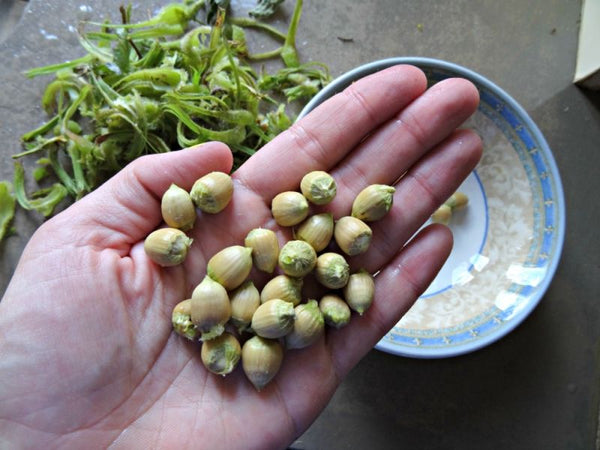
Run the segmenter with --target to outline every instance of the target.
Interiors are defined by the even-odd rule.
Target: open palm
[[[234,173],[234,197],[226,209],[218,215],[200,215],[191,236],[195,241],[183,266],[162,269],[147,259],[142,247],[145,236],[161,225],[160,197],[172,182],[189,189],[195,180],[209,171],[231,171],[232,155],[223,144],[211,143],[178,152],[141,157],[97,190],[41,226],[29,243],[0,305],[0,439],[21,447],[30,446],[104,448],[110,445],[131,448],[283,448],[304,431],[325,406],[343,377],[401,317],[435,276],[451,249],[452,237],[443,226],[427,227],[405,245],[438,205],[453,192],[474,167],[481,154],[481,141],[471,132],[457,129],[477,108],[478,93],[468,81],[456,79],[442,81],[427,91],[424,73],[411,66],[397,66],[359,81],[315,110],[262,149]],[[170,317],[173,305],[186,298],[205,275],[206,260],[223,247],[241,243],[249,230],[258,226],[277,230],[281,243],[290,238],[289,230],[278,229],[270,214],[270,201],[278,192],[297,189],[301,177],[310,170],[328,170],[336,179],[339,194],[327,208],[337,218],[348,213],[353,197],[369,183],[398,183],[391,212],[373,227],[373,241],[368,253],[351,265],[377,272],[375,303],[363,317],[355,316],[346,328],[328,331],[325,337],[307,349],[287,351],[280,374],[262,391],[257,393],[239,368],[225,378],[207,372],[200,361],[199,346],[172,334]]]

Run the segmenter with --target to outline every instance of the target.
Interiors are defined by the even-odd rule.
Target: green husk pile
[[[323,63],[301,63],[294,43],[303,1],[298,0],[286,34],[264,21],[283,0],[260,0],[248,17],[234,17],[229,14],[229,0],[185,0],[167,5],[146,21],[133,23],[131,6],[120,8],[121,20],[120,24],[88,22],[79,25],[79,39],[87,54],[75,60],[30,70],[26,76],[54,75],[40,101],[50,120],[22,136],[24,151],[15,156],[14,186],[3,181],[0,191],[0,240],[6,235],[14,210],[15,197],[20,207],[49,216],[65,197],[77,201],[137,157],[145,154],[166,152],[213,140],[227,143],[234,153],[236,167],[292,123],[285,106],[291,102],[308,100],[330,80],[328,69]],[[275,50],[264,53],[250,53],[246,33],[251,29],[281,43]],[[25,170],[19,159],[32,156],[37,160],[32,176],[42,187],[28,195],[26,191]],[[256,69],[258,61],[280,58],[281,68],[272,73]]]

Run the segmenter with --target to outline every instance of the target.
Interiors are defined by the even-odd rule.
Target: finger
[[[478,135],[469,130],[458,130],[413,166],[397,184],[392,209],[383,219],[369,224],[373,233],[373,239],[367,253],[360,258],[354,258],[352,265],[360,265],[373,273],[382,267],[431,215],[460,185],[476,166],[482,154],[482,142]]]
[[[321,105],[268,144],[251,158],[236,172],[236,176],[246,185],[262,196],[268,203],[277,193],[287,190],[296,189],[302,176],[312,170],[320,169],[327,170],[338,162],[350,151],[370,132],[392,117],[426,90],[426,79],[422,71],[412,66],[395,66],[359,80]]]
[[[455,78],[439,82],[381,127],[344,160],[332,173],[340,187],[341,196],[336,199],[336,203],[345,203],[352,200],[364,187],[370,184],[392,184],[429,150],[448,137],[454,130],[465,122],[476,110],[479,103],[479,95],[475,86],[467,80]]]
[[[347,327],[337,330],[329,330],[327,343],[338,377],[343,377],[400,319],[408,311],[415,301],[425,290],[433,280],[449,255],[452,247],[452,235],[447,227],[440,225],[432,225],[421,231],[376,277],[375,297],[372,306],[361,316],[354,316]]]
[[[125,251],[129,251],[129,246],[143,239],[162,222],[160,203],[162,195],[173,182],[188,191],[199,177],[211,171],[222,171],[228,173],[232,166],[232,153],[223,143],[212,142],[190,148],[169,153],[143,156],[131,163],[95,191],[73,205],[67,219],[56,216],[61,220],[69,220],[75,236],[89,244]]]

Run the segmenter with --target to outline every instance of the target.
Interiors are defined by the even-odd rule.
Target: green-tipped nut
[[[219,283],[228,290],[233,290],[242,284],[248,276],[252,268],[252,249],[237,245],[227,247],[217,253],[208,261],[207,268],[207,273],[211,278]]]
[[[319,303],[319,308],[323,315],[326,324],[335,328],[341,328],[345,326],[349,323],[351,316],[351,310],[345,301],[339,296],[333,294],[329,294],[322,297]]]
[[[309,346],[316,342],[324,333],[325,322],[316,300],[309,300],[307,303],[296,306],[295,311],[296,316],[293,327],[290,333],[285,336],[286,347],[291,349],[293,348],[297,349]]]
[[[272,230],[260,228],[257,228],[250,231],[246,237],[244,242],[245,246],[252,249],[252,257],[254,265],[257,269],[267,273],[272,273],[277,266],[279,251],[279,243],[276,235]]]
[[[396,189],[391,186],[379,184],[374,184],[365,188],[358,194],[353,203],[351,215],[366,222],[379,220],[385,216],[391,209],[393,202],[393,195]]]
[[[334,178],[326,172],[322,171],[311,171],[302,178],[300,187],[303,194],[310,202],[319,205],[323,205],[332,201],[336,194],[337,187]]]
[[[334,239],[343,252],[350,256],[354,256],[366,252],[371,242],[372,236],[372,230],[366,223],[359,219],[351,216],[346,216],[339,219],[336,223],[334,229]]]
[[[254,332],[261,337],[270,338],[277,338],[282,337],[291,331],[294,323],[295,314],[293,304],[279,299],[272,299],[260,305],[255,312],[252,318],[251,327]]]
[[[168,226],[180,229],[184,231],[191,229],[195,223],[196,217],[196,210],[189,193],[175,184],[171,184],[169,188],[163,195],[161,201],[161,211],[163,219]]]
[[[282,274],[271,279],[263,288],[260,295],[261,304],[273,299],[280,299],[292,303],[294,306],[300,303],[301,299],[301,292],[303,284],[303,280],[300,278],[295,278]]]
[[[244,343],[242,350],[242,364],[243,370],[246,376],[258,391],[262,390],[276,375],[280,369],[283,359],[284,354],[282,345],[276,340],[267,339],[259,336],[254,336]]]
[[[281,226],[293,226],[298,224],[304,220],[307,217],[309,209],[308,201],[306,199],[301,193],[293,191],[286,191],[275,196],[272,201],[271,210],[273,216],[277,224]]]
[[[333,236],[334,222],[332,214],[328,213],[322,213],[310,216],[297,227],[294,232],[295,238],[309,243],[315,250],[317,252],[324,250],[329,244]]]
[[[225,332],[214,339],[202,342],[201,359],[204,365],[210,372],[224,376],[232,372],[237,365],[241,357],[241,347],[236,337],[229,333]]]
[[[468,204],[468,196],[460,191],[457,191],[448,198],[444,204],[448,206],[454,210],[460,209],[464,207]]]
[[[348,282],[343,290],[344,298],[349,307],[361,315],[370,307],[373,302],[375,289],[375,285],[374,280],[371,274],[364,270],[361,270],[349,276]]]
[[[447,225],[449,224],[452,214],[452,208],[446,204],[442,204],[432,215],[431,218],[432,222]]]
[[[149,258],[161,266],[165,267],[174,266],[182,263],[186,257],[190,246],[193,240],[187,237],[185,233],[178,229],[174,228],[161,228],[151,233],[145,240],[144,245],[144,249]]]
[[[251,323],[253,314],[261,303],[259,291],[250,279],[230,293],[231,313],[231,323],[241,332],[245,331]]]
[[[315,251],[311,245],[301,240],[293,240],[288,242],[281,248],[278,260],[280,267],[285,274],[294,277],[303,277],[312,271],[316,264],[317,256]]]
[[[233,194],[233,183],[231,178],[228,174],[221,172],[211,172],[197,180],[194,184],[191,190],[190,195],[195,205],[201,210],[206,213],[215,214],[223,210],[229,203]]]
[[[324,253],[317,258],[317,263],[315,269],[315,274],[317,281],[327,288],[334,289],[339,289],[345,286],[348,281],[350,270],[349,266],[345,259],[342,255],[332,252]]]
[[[202,333],[201,340],[207,340],[213,339],[224,332],[224,327],[231,316],[231,304],[227,292],[223,286],[210,278],[207,275],[200,284],[194,289],[191,299],[191,318],[196,328]]]
[[[197,340],[200,336],[200,332],[194,325],[191,319],[191,299],[186,299],[175,306],[172,312],[172,323],[174,331],[179,335],[184,337],[192,341]]]

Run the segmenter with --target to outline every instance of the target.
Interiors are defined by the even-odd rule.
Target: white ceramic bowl
[[[541,132],[522,107],[503,90],[479,74],[455,64],[439,60],[415,57],[400,57],[377,61],[355,68],[336,79],[313,98],[300,113],[301,118],[318,105],[359,78],[396,64],[411,64],[422,68],[431,84],[450,77],[465,77],[477,86],[481,99],[478,111],[465,125],[476,130],[483,139],[484,153],[481,162],[459,189],[469,196],[469,206],[453,216],[450,224],[455,240],[454,249],[439,275],[402,320],[376,345],[377,349],[397,355],[422,358],[437,358],[455,356],[479,349],[506,335],[524,320],[541,300],[549,285],[559,262],[565,235],[565,206],[561,180],[552,154]]]

